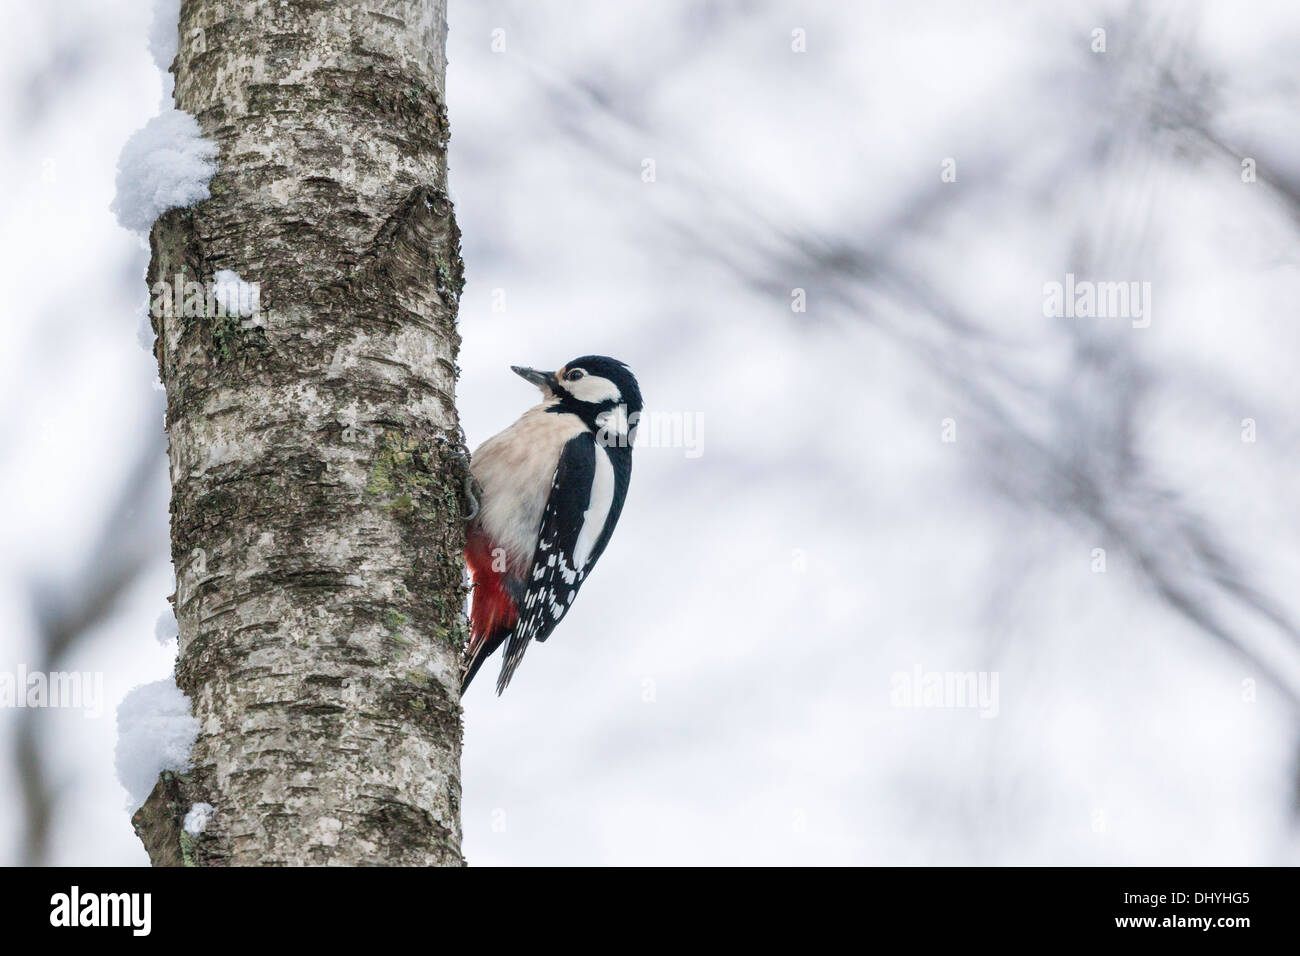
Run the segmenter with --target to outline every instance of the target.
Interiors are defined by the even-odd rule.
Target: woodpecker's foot
[[[482,495],[482,488],[474,477],[470,468],[470,455],[462,445],[451,452],[451,456],[460,464],[464,477],[464,492],[470,512],[461,516],[463,521],[470,522],[476,518],[480,510],[479,500]]]
[[[479,513],[480,507],[479,502],[479,498],[482,494],[482,489],[472,475],[466,477],[465,488],[465,493],[470,505],[470,510],[468,514],[462,516],[462,520],[469,522],[475,519]]]

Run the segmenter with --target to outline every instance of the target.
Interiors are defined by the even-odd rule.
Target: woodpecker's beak
[[[553,392],[556,384],[556,379],[554,371],[540,371],[527,367],[511,366],[512,371],[544,392]]]

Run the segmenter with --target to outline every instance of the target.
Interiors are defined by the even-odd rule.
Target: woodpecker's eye
[[[585,376],[585,371],[579,367],[566,372],[564,379],[571,382],[576,381]]]

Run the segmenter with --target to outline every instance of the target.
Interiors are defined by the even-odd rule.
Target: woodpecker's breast
[[[478,523],[494,546],[505,549],[508,564],[517,576],[522,576],[532,561],[538,530],[562,449],[569,440],[587,429],[578,415],[549,413],[545,404],[531,409],[511,426],[484,442],[472,456],[470,468],[483,491]]]

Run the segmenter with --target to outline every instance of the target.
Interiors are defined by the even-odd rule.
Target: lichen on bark
[[[458,298],[463,279],[459,234],[446,191],[445,0],[373,0],[369,3],[184,0],[174,96],[221,150],[209,201],[165,214],[152,228],[149,285],[184,274],[203,283],[224,268],[260,285],[261,320],[253,326],[228,316],[154,315],[155,353],[166,390],[179,651],[177,677],[202,724],[190,773],[163,779],[135,820],[157,864],[460,864],[458,639],[463,601],[461,495],[465,475],[455,403]],[[182,848],[175,810],[200,801],[219,808],[204,833]]]

